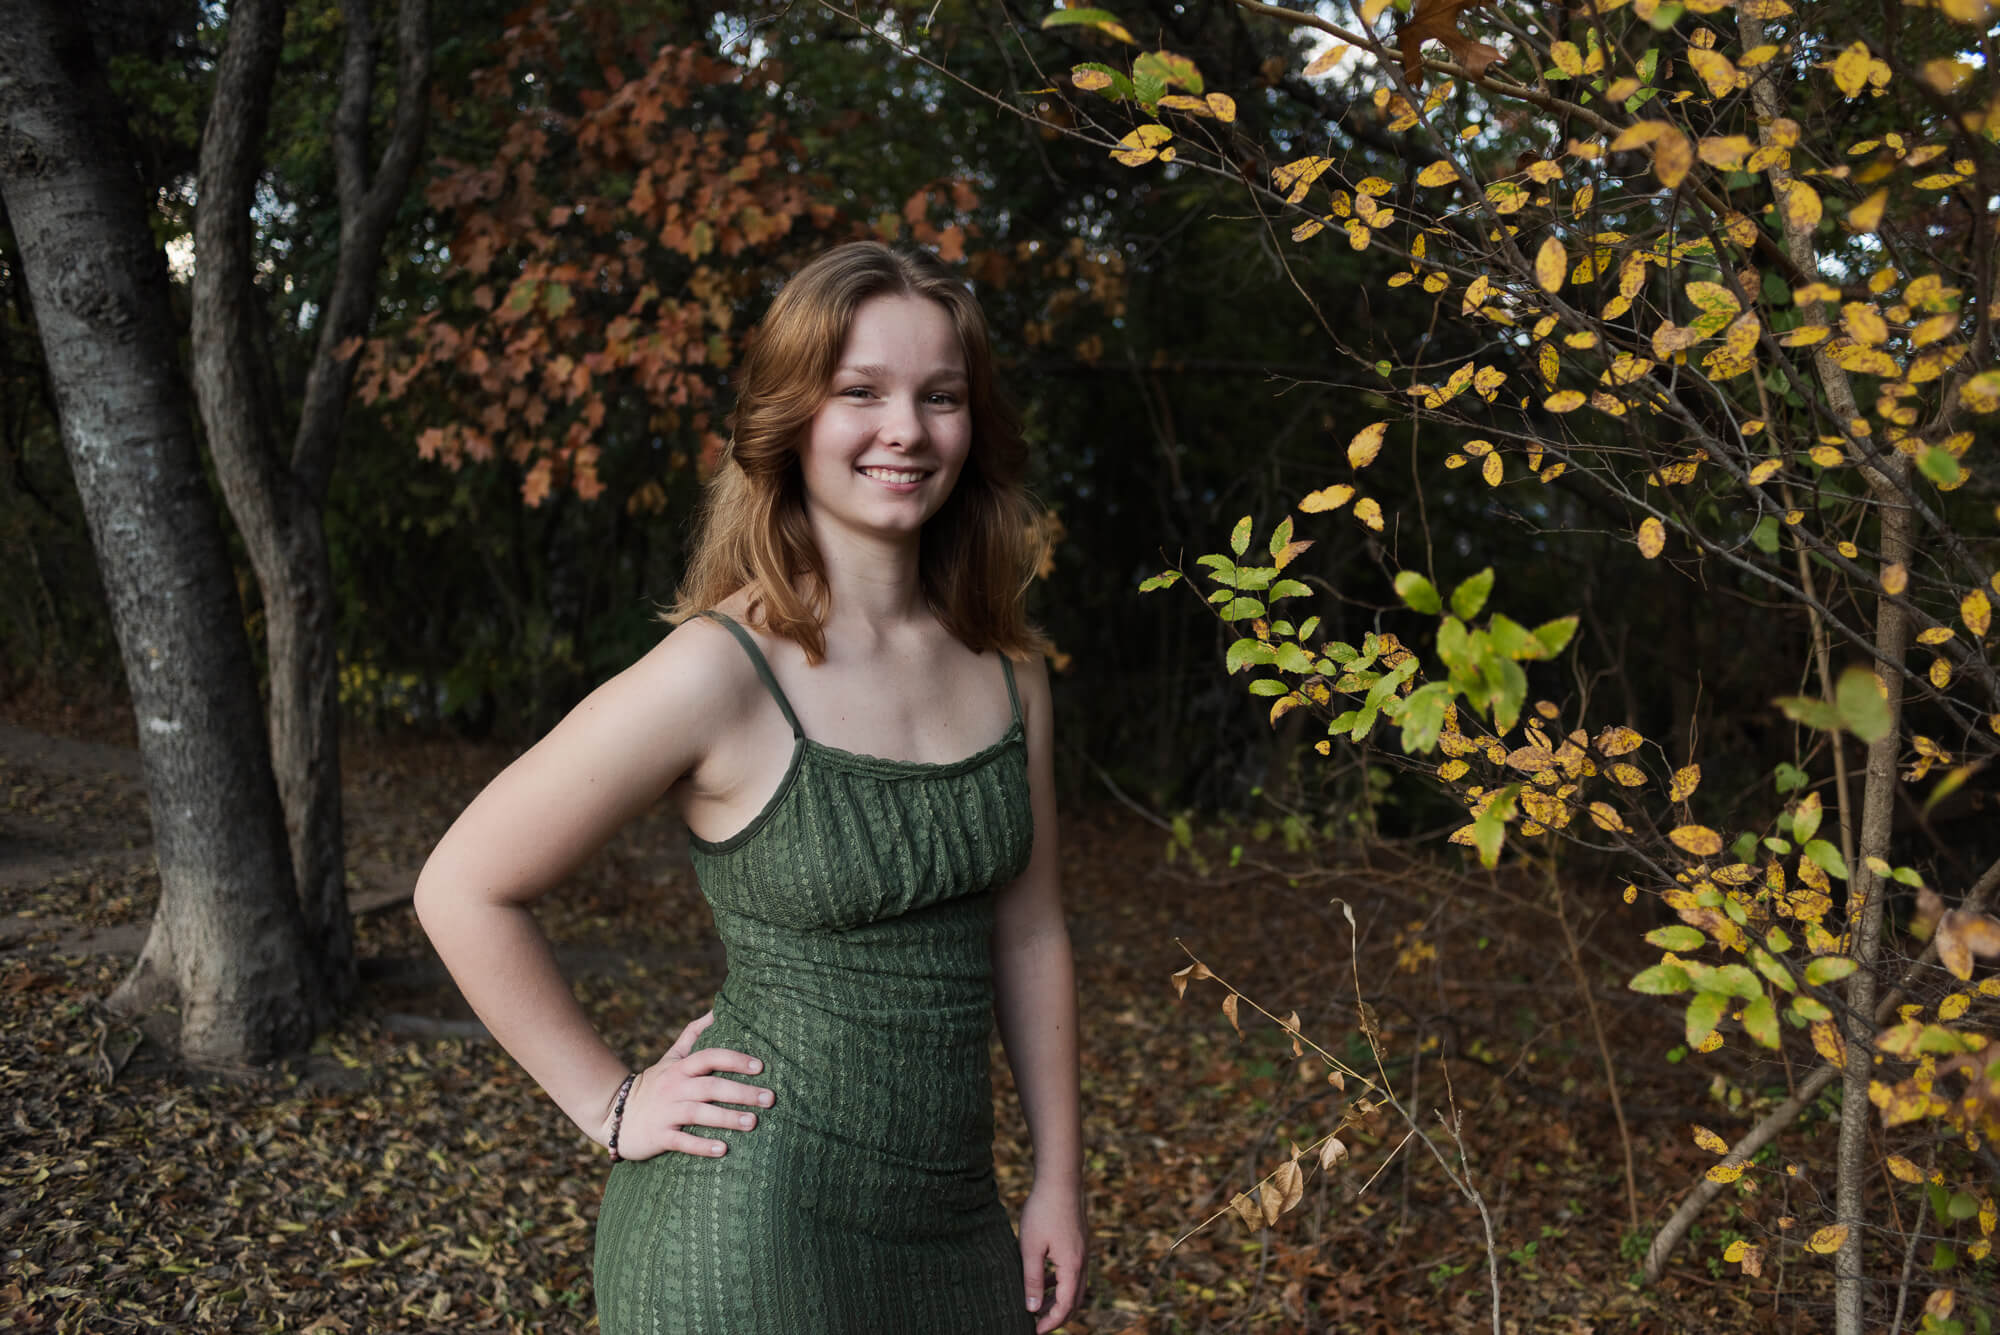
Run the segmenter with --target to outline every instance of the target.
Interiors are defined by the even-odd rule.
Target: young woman
[[[1070,949],[1059,901],[1048,682],[1021,600],[1029,560],[1021,440],[996,391],[982,313],[934,258],[855,242],[808,263],[777,297],[742,367],[730,446],[712,482],[673,632],[639,662],[600,688],[483,792],[447,833],[419,878],[416,909],[440,954],[488,1029],[613,1161],[597,1235],[596,1293],[606,1335],[1022,1335],[1055,1330],[1079,1302],[1084,1254],[1075,1002]],[[557,971],[528,906],[661,794],[674,798],[692,833],[692,857],[729,957],[716,1003],[655,1063],[635,1073],[597,1036]],[[1034,1142],[1035,1174],[1016,1238],[994,1188],[988,1046],[995,1014]]]

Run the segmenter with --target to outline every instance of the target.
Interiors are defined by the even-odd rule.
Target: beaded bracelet
[[[616,1094],[613,1108],[608,1145],[611,1160],[614,1164],[623,1161],[618,1147],[623,1114],[628,1096],[638,1077],[637,1071],[626,1075]]]

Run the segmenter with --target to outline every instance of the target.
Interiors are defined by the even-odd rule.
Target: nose
[[[928,427],[921,403],[915,397],[898,395],[894,397],[881,426],[883,442],[908,452],[920,449],[928,442]]]

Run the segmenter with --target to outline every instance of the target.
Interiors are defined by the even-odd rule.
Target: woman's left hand
[[[1039,1183],[1031,1190],[1022,1210],[1019,1238],[1023,1264],[1028,1311],[1038,1314],[1037,1335],[1048,1335],[1075,1313],[1083,1297],[1086,1244],[1083,1205],[1079,1189],[1046,1187]],[[1048,1293],[1047,1272],[1054,1272],[1053,1293]]]

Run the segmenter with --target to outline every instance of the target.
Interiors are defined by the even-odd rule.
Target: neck
[[[888,539],[844,532],[817,523],[813,525],[814,538],[824,566],[827,583],[829,622],[861,623],[884,629],[928,615],[920,579],[920,541],[914,533],[906,539]]]

